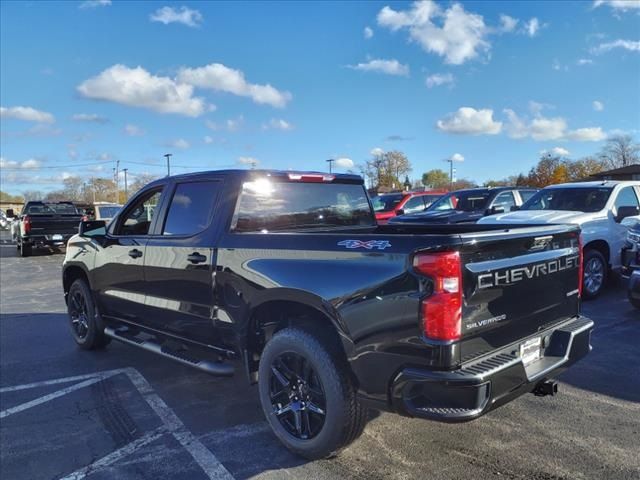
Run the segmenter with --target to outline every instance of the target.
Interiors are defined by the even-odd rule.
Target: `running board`
[[[217,376],[233,376],[234,372],[234,366],[225,363],[193,358],[187,355],[168,349],[153,341],[140,339],[133,336],[126,335],[126,333],[107,326],[104,330],[105,335],[121,342],[143,349],[205,372]]]

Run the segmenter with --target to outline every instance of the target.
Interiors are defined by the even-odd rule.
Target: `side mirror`
[[[6,212],[6,217],[9,218],[15,218],[15,214],[13,209],[7,209]]]
[[[640,214],[640,210],[638,207],[628,206],[622,206],[618,207],[616,216],[615,217],[615,221],[619,223],[625,218],[638,215]]]
[[[511,212],[520,210],[520,206],[516,205],[512,205],[510,208],[510,210]]]
[[[491,215],[503,213],[505,213],[505,211],[504,207],[500,206],[493,206],[488,210],[488,214]]]
[[[404,215],[405,213],[404,209],[400,209],[396,211],[396,215],[399,216]]]
[[[106,235],[106,222],[102,220],[94,220],[92,221],[84,221],[80,222],[79,229],[79,234],[81,237],[85,237],[89,238],[94,237],[100,237]]]

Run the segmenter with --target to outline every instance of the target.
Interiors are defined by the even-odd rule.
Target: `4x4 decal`
[[[344,240],[336,244],[339,246],[343,246],[350,249],[364,248],[368,250],[374,249],[383,250],[391,246],[390,242],[386,240],[371,240],[367,241],[355,240]]]

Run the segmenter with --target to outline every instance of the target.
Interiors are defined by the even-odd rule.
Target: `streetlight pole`
[[[119,202],[119,160],[116,160],[116,166],[114,170],[115,178],[115,203],[118,204]]]
[[[332,166],[334,161],[335,163],[335,159],[331,158],[333,159],[328,159],[325,161],[329,163],[329,173],[332,173]]]
[[[168,153],[163,156],[166,158],[167,164],[167,176],[170,176],[170,159],[172,155],[171,153]]]
[[[125,203],[128,199],[128,187],[127,176],[128,168],[124,168],[123,170],[124,174],[124,180],[125,198]]]

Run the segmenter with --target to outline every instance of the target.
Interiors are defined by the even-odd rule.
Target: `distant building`
[[[607,171],[605,171],[589,176],[595,180],[613,180],[617,181],[624,180],[640,180],[640,164],[635,164],[624,167]]]

